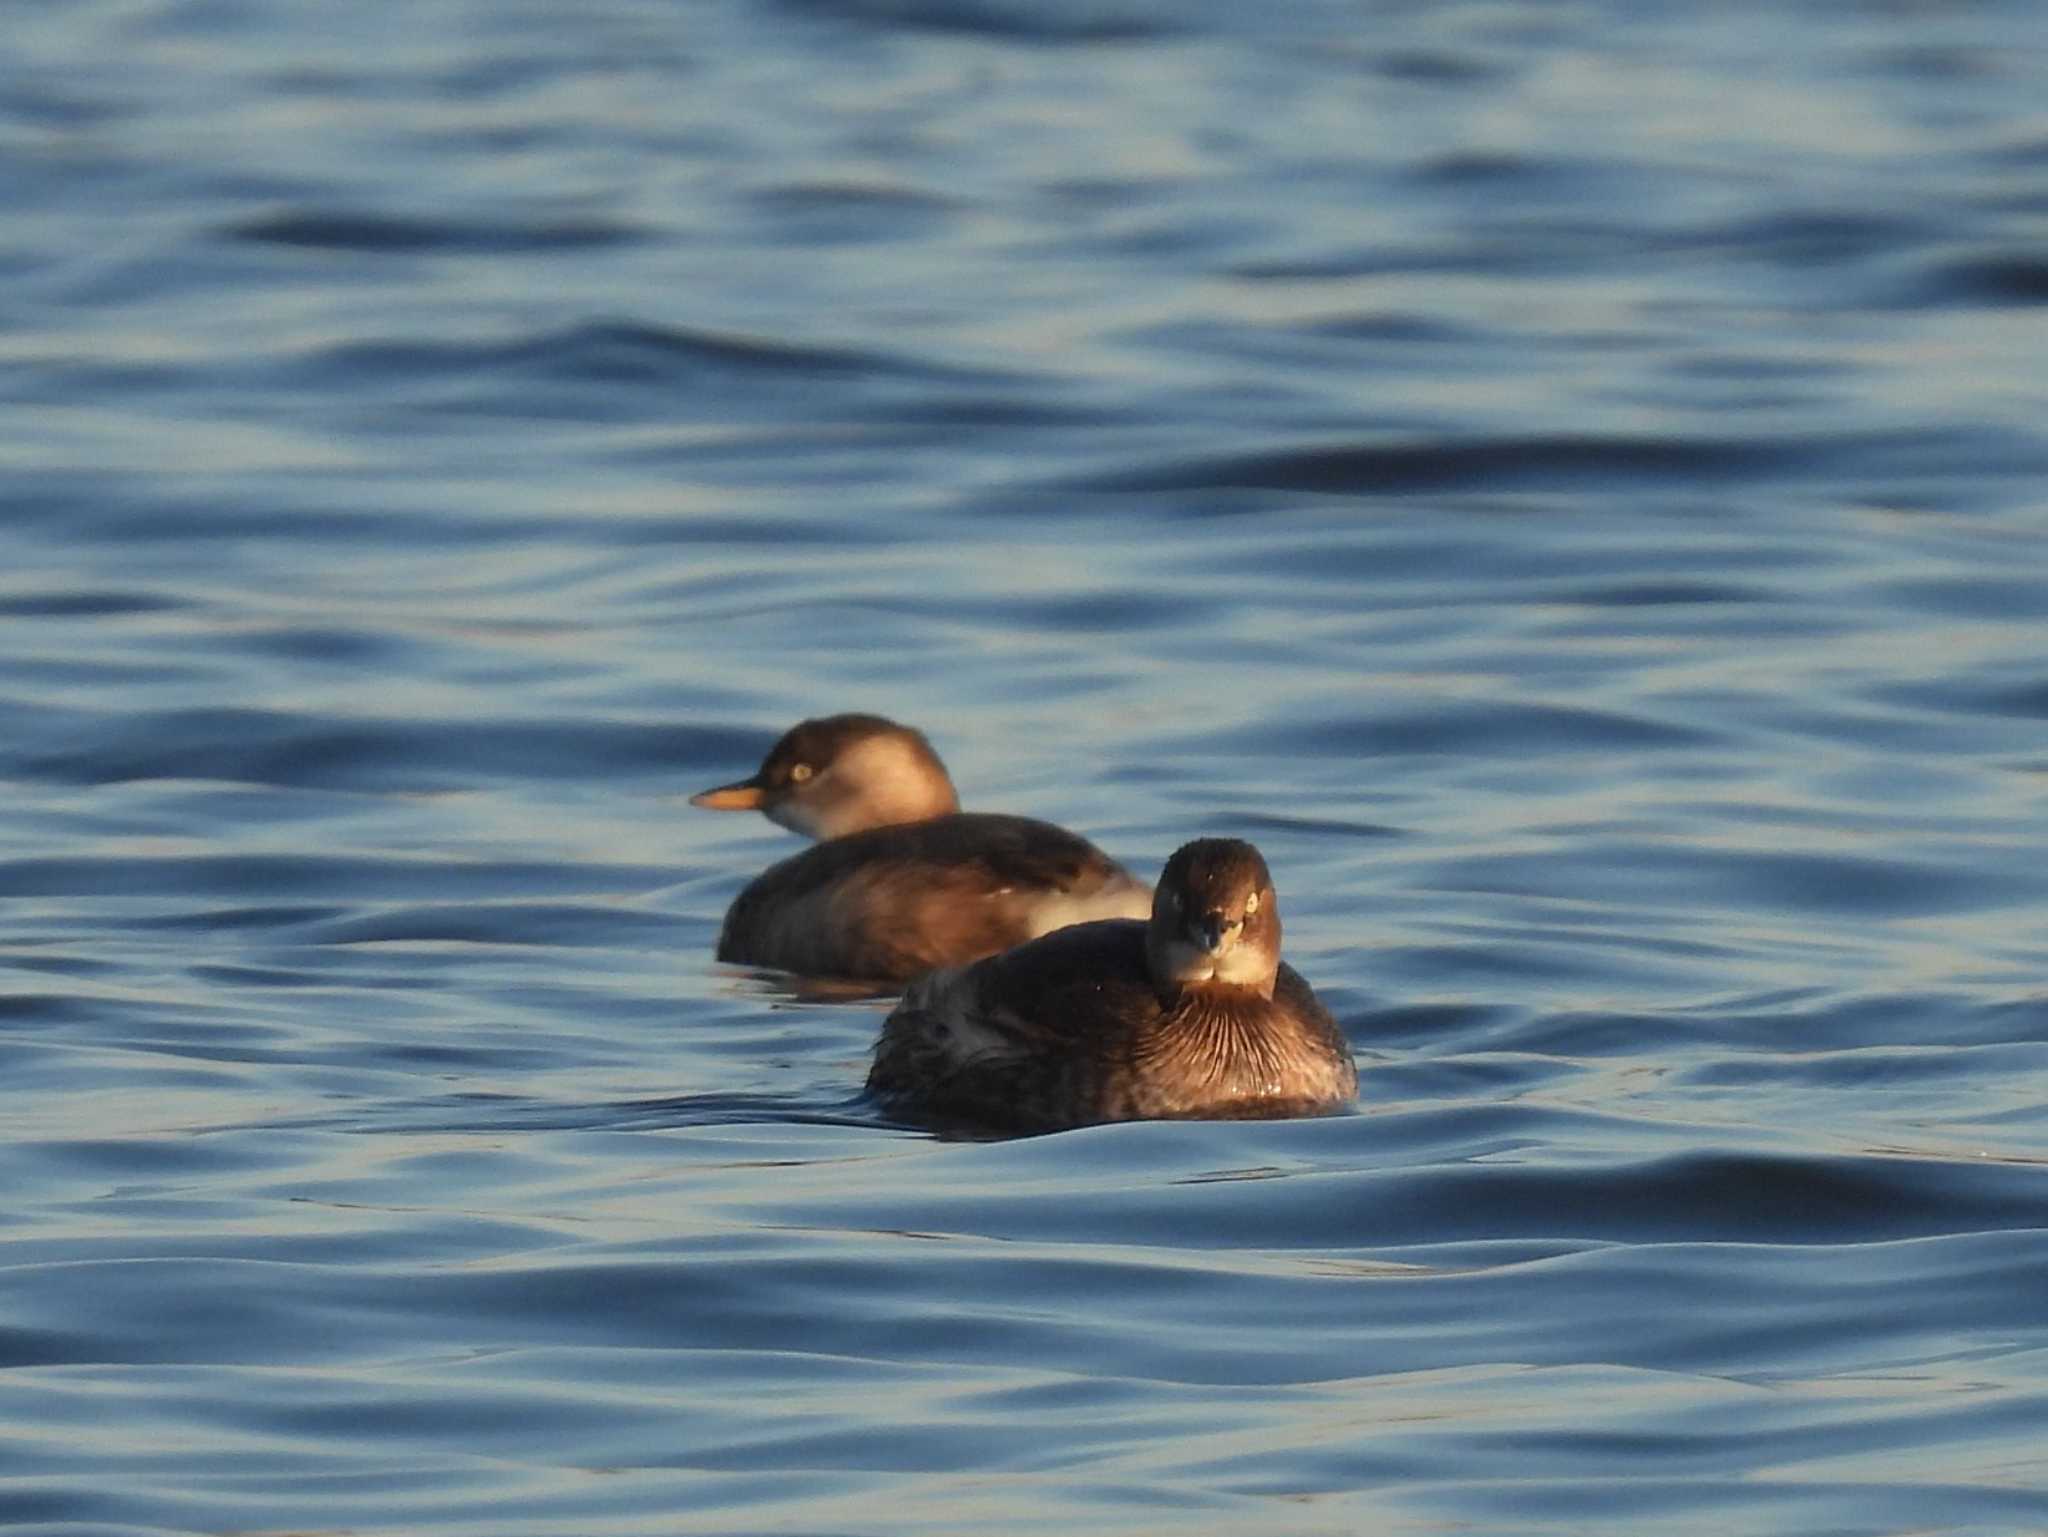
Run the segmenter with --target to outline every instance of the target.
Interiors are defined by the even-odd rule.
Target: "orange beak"
[[[749,779],[705,790],[690,797],[690,804],[703,808],[727,811],[759,810],[764,798],[764,790],[757,779]]]

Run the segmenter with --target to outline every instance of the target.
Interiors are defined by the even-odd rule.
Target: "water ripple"
[[[224,232],[233,240],[289,247],[387,254],[392,253],[463,251],[503,255],[614,246],[646,238],[646,232],[623,225],[581,218],[553,218],[519,222],[409,218],[378,213],[319,210],[287,211],[241,222]]]

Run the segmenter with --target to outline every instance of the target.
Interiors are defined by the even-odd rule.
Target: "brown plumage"
[[[755,776],[693,796],[693,803],[719,809],[757,809],[785,826],[825,840],[767,869],[740,893],[726,915],[717,950],[718,959],[818,976],[900,983],[931,969],[985,956],[1072,922],[1148,910],[1150,890],[1084,839],[1050,824],[1016,816],[962,813],[943,765],[921,734],[875,715],[844,715],[802,722],[774,745]]]
[[[1112,919],[1069,927],[973,964],[936,973],[915,983],[883,1027],[867,1087],[888,1109],[917,1119],[1009,1130],[1047,1130],[1102,1121],[1178,1117],[1275,1117],[1328,1112],[1356,1099],[1356,1074],[1348,1042],[1303,978],[1279,960],[1281,926],[1266,865],[1252,844],[1207,838],[1186,845],[1167,863],[1148,922]]]

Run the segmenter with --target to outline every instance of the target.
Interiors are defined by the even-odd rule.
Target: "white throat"
[[[1256,946],[1231,945],[1216,954],[1177,936],[1150,944],[1150,963],[1156,982],[1180,985],[1217,983],[1253,989],[1270,998],[1275,980],[1275,969]]]

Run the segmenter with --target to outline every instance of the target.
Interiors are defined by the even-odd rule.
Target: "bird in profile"
[[[1014,1131],[1050,1130],[1098,1122],[1150,1118],[1267,1118],[1328,1112],[1355,1101],[1356,1069],[1347,1039],[1303,977],[1280,960],[1281,926],[1270,870],[1253,844],[1233,839],[1200,839],[1184,845],[1168,860],[1145,921],[1121,918],[1070,926],[971,964],[938,971],[915,982],[883,1025],[866,1088],[886,1109],[914,1119]]]
[[[754,775],[693,795],[691,804],[717,810],[754,810],[819,842],[762,872],[742,890],[725,915],[716,958],[822,978],[899,984],[933,969],[974,960],[1077,922],[1146,913],[1151,889],[1085,839],[1051,824],[1019,816],[963,812],[945,767],[922,733],[877,715],[842,714],[803,721],[776,741]]]

